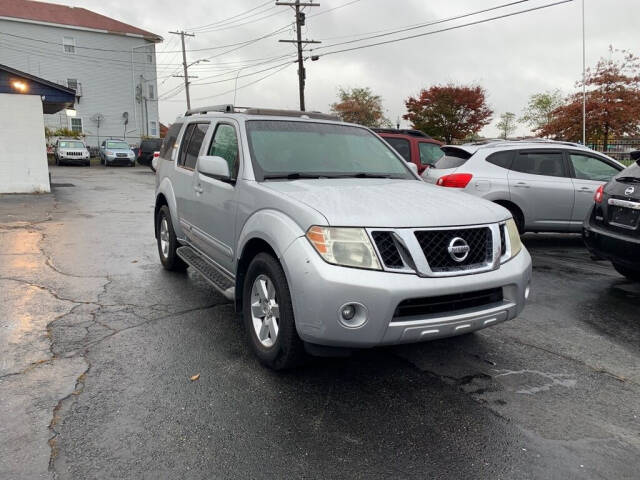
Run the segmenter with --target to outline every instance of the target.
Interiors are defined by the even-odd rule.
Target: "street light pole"
[[[586,60],[585,37],[585,0],[582,0],[582,84],[583,95],[582,110],[582,142],[586,147],[586,87],[585,83],[586,77]]]

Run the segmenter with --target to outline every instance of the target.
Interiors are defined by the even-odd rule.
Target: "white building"
[[[28,0],[0,0],[0,63],[76,90],[76,116],[69,116],[65,111],[52,115],[45,115],[45,125],[52,129],[65,128],[84,133],[87,145],[96,146],[106,137],[124,138],[132,145],[138,144],[141,136],[159,136],[159,125],[155,44],[163,40],[160,36],[85,9]]]

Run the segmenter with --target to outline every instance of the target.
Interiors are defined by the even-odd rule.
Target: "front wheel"
[[[613,263],[613,266],[617,272],[629,279],[630,281],[640,282],[640,269],[633,269],[622,265],[617,263]]]
[[[304,345],[297,333],[289,288],[283,269],[277,260],[272,256],[266,253],[260,253],[250,262],[243,286],[243,314],[246,333],[249,344],[261,363],[275,370],[289,369],[302,363],[305,357]]]
[[[156,218],[156,229],[157,245],[160,259],[164,268],[170,271],[183,271],[187,268],[187,264],[178,256],[176,251],[179,246],[172,224],[169,206],[165,205],[160,208]]]

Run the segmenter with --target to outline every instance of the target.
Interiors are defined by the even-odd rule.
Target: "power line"
[[[383,45],[416,38],[435,34],[480,24],[517,15],[547,8],[571,2],[574,0],[562,0],[553,3],[493,17],[450,27],[444,28],[437,30],[389,40],[365,45],[336,50],[321,54],[315,56],[318,58],[329,55],[368,48],[376,46]]]
[[[528,2],[530,0],[516,0],[508,3],[471,12],[439,20],[404,27],[385,33],[381,33],[376,35],[372,35],[357,39],[330,44],[319,47],[312,50],[319,50],[341,45],[361,42],[367,40],[386,36],[431,26],[465,18],[512,6],[519,4]]]
[[[239,78],[243,78],[254,75],[277,68],[281,66],[290,64],[295,62],[290,61],[286,61],[274,66],[268,67],[264,69],[254,72],[243,75],[238,75],[230,78],[209,82],[202,82],[192,83],[192,85],[206,85],[222,83],[229,81],[235,80]]]
[[[208,29],[199,31],[196,33],[206,33],[222,31],[231,29],[258,22],[276,15],[280,15],[284,12],[278,11],[268,15],[241,23],[237,23],[214,28],[215,29]]]
[[[223,23],[251,12],[271,3],[273,0],[268,0],[261,4],[246,11],[216,22],[196,27],[189,28],[189,30],[194,31],[200,30],[207,27],[221,23]]]

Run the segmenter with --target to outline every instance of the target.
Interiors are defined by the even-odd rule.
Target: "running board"
[[[176,252],[180,258],[188,264],[192,268],[199,273],[217,290],[227,299],[233,301],[235,297],[235,282],[216,265],[192,248],[188,246],[182,246],[177,249]]]

